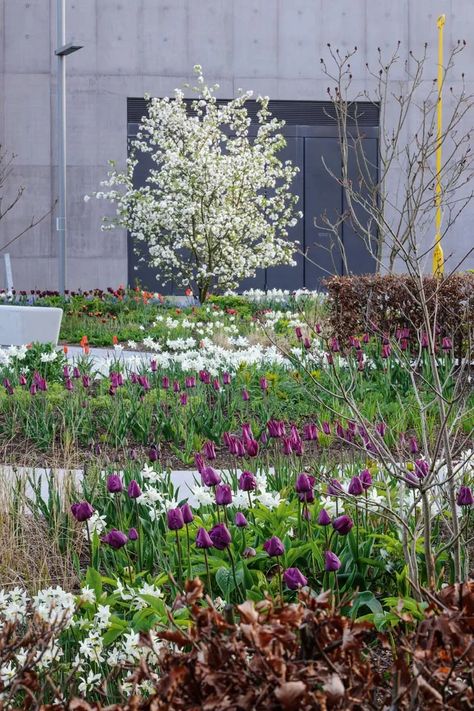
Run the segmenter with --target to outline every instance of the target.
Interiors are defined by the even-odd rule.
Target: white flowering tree
[[[288,239],[288,229],[295,225],[300,214],[296,210],[297,199],[289,190],[298,168],[289,161],[284,162],[277,156],[286,143],[280,131],[283,123],[271,117],[268,107],[268,98],[259,98],[258,125],[255,136],[250,135],[250,118],[245,105],[252,93],[247,91],[224,105],[218,103],[215,94],[217,86],[207,87],[200,67],[196,65],[197,86],[192,88],[198,95],[189,111],[182,91],[176,90],[174,98],[150,99],[147,117],[143,117],[125,173],[118,171],[112,162],[107,182],[102,183],[106,191],[96,193],[96,197],[107,199],[116,205],[116,217],[112,220],[103,219],[105,230],[118,225],[126,227],[134,239],[141,254],[158,272],[163,284],[173,279],[180,286],[196,289],[202,303],[211,291],[235,288],[245,277],[254,277],[256,269],[281,264],[294,264],[293,254],[298,245]],[[136,187],[134,180],[138,152],[149,153],[153,164],[144,186]]]

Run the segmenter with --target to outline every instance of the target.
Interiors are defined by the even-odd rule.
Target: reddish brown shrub
[[[348,277],[332,277],[324,282],[328,291],[330,315],[329,317],[332,334],[346,343],[349,336],[369,332],[393,334],[397,328],[409,326],[413,329],[423,330],[423,322],[419,296],[419,287],[414,278],[407,275],[367,275]],[[441,281],[432,276],[426,276],[423,281],[423,287],[428,304],[431,320],[435,318],[440,331],[440,336],[456,336],[465,338],[474,327],[474,273],[456,273]]]

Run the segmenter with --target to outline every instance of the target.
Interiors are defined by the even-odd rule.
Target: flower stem
[[[278,577],[279,583],[280,601],[282,605],[283,603],[283,592],[282,579],[280,561],[279,556],[277,556],[277,561]]]
[[[236,591],[242,602],[244,601],[244,599],[241,595],[241,591],[237,583],[236,573],[234,560],[232,554],[229,547],[227,550],[231,564],[234,584]]]
[[[181,588],[182,586],[182,557],[181,546],[178,533],[178,530],[175,531],[176,536],[176,540],[178,557],[178,581]]]
[[[209,567],[207,550],[205,548],[204,550],[204,554],[206,570],[208,583],[209,594],[212,599],[212,588],[210,572]]]

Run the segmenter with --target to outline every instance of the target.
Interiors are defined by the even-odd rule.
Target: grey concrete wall
[[[443,11],[447,14],[446,37],[447,50],[458,38],[474,38],[474,0],[236,0],[67,0],[68,38],[85,47],[68,59],[68,284],[70,288],[116,285],[127,280],[126,234],[122,231],[100,232],[104,202],[83,202],[83,195],[95,191],[106,172],[106,161],[112,158],[121,163],[126,159],[126,98],[145,94],[166,95],[190,79],[195,62],[203,65],[206,75],[220,84],[220,95],[228,99],[241,87],[282,99],[326,99],[327,79],[322,76],[319,58],[323,55],[328,41],[344,50],[357,44],[361,52],[353,67],[355,89],[371,88],[363,72],[363,62],[373,57],[377,46],[388,52],[400,38],[405,55],[408,47],[419,49],[426,40],[436,46],[436,16]],[[0,247],[32,217],[48,211],[55,200],[56,118],[55,0],[0,0],[0,143],[18,155],[9,185],[24,184],[25,194],[17,210],[0,223]],[[55,219],[53,214],[10,249],[17,288],[57,288]],[[464,212],[445,249],[455,260],[473,244],[474,205]],[[462,69],[469,78],[474,62],[474,44],[464,52]],[[433,55],[433,77],[436,71],[436,60]]]

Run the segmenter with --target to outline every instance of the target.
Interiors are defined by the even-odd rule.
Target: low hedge
[[[332,335],[339,338],[346,344],[349,337],[367,332],[371,333],[394,334],[397,329],[408,327],[412,330],[424,331],[419,296],[419,283],[412,277],[406,274],[394,275],[382,275],[374,274],[359,276],[336,276],[325,280],[324,284],[328,292],[329,320]],[[431,317],[436,319],[437,329],[440,337],[449,336],[458,342],[474,330],[474,273],[466,272],[453,274],[441,281],[432,276],[425,276],[423,280],[423,288],[427,298]]]

